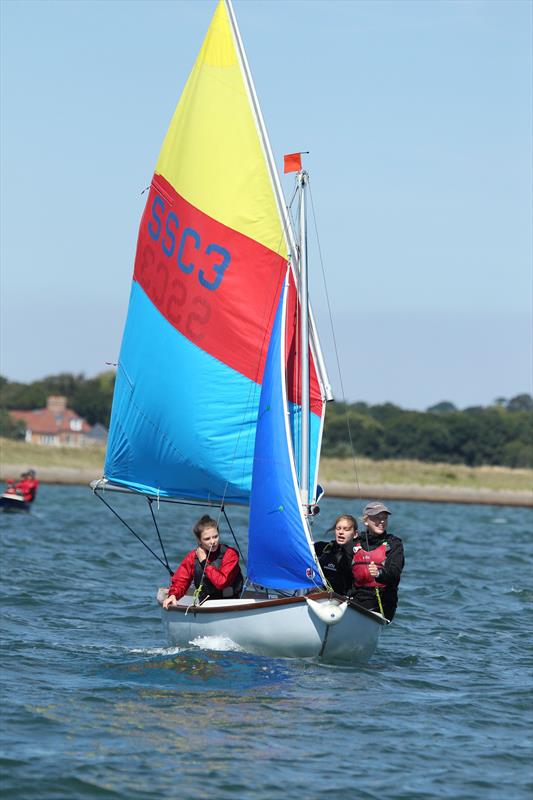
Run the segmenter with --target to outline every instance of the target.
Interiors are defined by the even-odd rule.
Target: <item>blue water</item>
[[[3,639],[1,753],[2,797],[32,800],[99,798],[178,798],[182,800],[253,798],[386,798],[390,800],[441,798],[530,800],[533,784],[528,763],[531,751],[532,510],[526,509],[394,502],[391,530],[404,538],[407,564],[402,581],[398,613],[367,667],[337,669],[312,662],[268,659],[226,650],[166,648],[154,592],[166,583],[164,570],[85,487],[42,487],[31,515],[1,515]],[[164,506],[157,514],[173,566],[190,546],[194,510]],[[144,503],[117,498],[132,524],[156,544]],[[340,511],[360,512],[361,504],[332,500],[324,501],[316,532],[322,532]],[[231,515],[237,531],[243,531],[245,516],[240,509]]]

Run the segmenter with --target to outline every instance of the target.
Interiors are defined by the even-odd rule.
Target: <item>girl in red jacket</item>
[[[239,596],[243,585],[243,579],[239,564],[239,555],[235,549],[221,543],[217,522],[207,515],[203,515],[192,529],[199,545],[187,554],[173,575],[167,598],[163,601],[163,607],[167,609],[178,604],[178,600],[185,595],[193,580],[199,602],[208,599],[219,599]]]

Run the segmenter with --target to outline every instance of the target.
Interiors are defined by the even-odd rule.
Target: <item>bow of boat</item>
[[[213,636],[227,638],[244,650],[259,655],[274,657],[319,658],[327,662],[360,663],[367,661],[376,649],[381,629],[388,622],[382,616],[359,606],[343,597],[325,592],[318,592],[305,596],[281,597],[267,597],[263,594],[250,594],[238,599],[214,600],[195,606],[191,596],[183,597],[177,606],[161,611],[170,644],[186,648],[197,639]],[[162,604],[165,594],[164,590],[158,593],[158,602]]]

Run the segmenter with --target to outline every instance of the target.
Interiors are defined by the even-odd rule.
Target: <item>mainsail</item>
[[[233,19],[228,12],[228,3],[221,0],[173,117],[158,160],[140,227],[128,313],[119,360],[105,468],[107,480],[147,494],[248,503],[260,392],[267,351],[289,257],[287,232],[265,146],[265,133],[260,124]],[[288,292],[287,359],[289,394],[293,418],[297,420],[300,400],[296,362],[298,303],[293,272]],[[323,408],[323,391],[311,358],[311,498],[314,494]]]

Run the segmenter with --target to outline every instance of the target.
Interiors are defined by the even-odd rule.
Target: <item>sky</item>
[[[234,6],[279,170],[284,153],[309,149],[304,165],[310,174],[313,210],[310,244],[312,301],[336,398],[422,409],[445,399],[462,408],[532,391],[532,219],[532,3],[525,0],[414,0],[234,0]],[[1,177],[0,373],[9,379],[27,382],[64,371],[93,377],[117,361],[128,302],[138,227],[162,140],[215,8],[215,0],[2,1],[1,6]],[[281,176],[286,197],[292,193],[292,176]],[[332,314],[330,321],[323,274]]]

